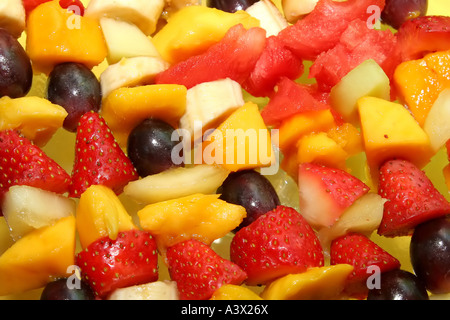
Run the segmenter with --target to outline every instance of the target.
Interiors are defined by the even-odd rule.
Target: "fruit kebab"
[[[100,299],[169,300],[421,299],[448,299],[450,294],[450,127],[447,120],[450,113],[450,9],[444,0],[415,1],[395,0],[258,0],[254,1],[174,0],[2,0],[0,6],[0,295],[1,299],[84,300]]]

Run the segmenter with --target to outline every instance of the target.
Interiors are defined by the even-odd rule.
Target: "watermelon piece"
[[[264,29],[257,27],[246,30],[240,23],[229,29],[221,41],[211,47],[205,52],[199,55],[193,56],[170,67],[166,70],[158,75],[154,81],[158,84],[177,84],[186,86],[188,89],[200,83],[229,78],[241,84],[249,77],[261,55],[265,47],[266,41],[266,33]]]
[[[360,19],[364,21],[372,21],[374,13],[370,8],[379,8],[380,12],[384,9],[385,4],[385,0],[350,0],[342,2],[330,0],[319,0],[314,10],[304,18],[299,20],[294,24],[282,30],[278,36],[288,49],[292,51],[300,59],[313,61],[319,54],[332,48],[339,42],[340,35],[346,30],[350,22],[356,19]]]

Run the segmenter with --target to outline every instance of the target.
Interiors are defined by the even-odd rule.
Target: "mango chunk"
[[[227,284],[222,286],[214,292],[210,300],[262,300],[262,298],[253,291],[243,286],[234,285],[230,284]]]
[[[81,246],[85,248],[94,241],[102,237],[109,236],[112,240],[116,239],[119,232],[131,230],[138,228],[134,224],[131,217],[126,210],[114,192],[107,187],[100,185],[93,185],[86,190],[81,196],[79,202],[76,212],[76,224]]]
[[[340,298],[346,283],[347,278],[353,270],[353,266],[345,264],[338,264],[338,265],[319,267],[321,268],[312,268],[305,272],[300,274],[291,274],[278,279],[269,284],[262,292],[261,297],[267,300],[328,300]]]
[[[0,296],[18,293],[42,287],[53,277],[64,277],[68,276],[68,267],[75,264],[74,260],[76,240],[75,217],[69,216],[58,221],[53,225],[38,229],[28,234],[16,242],[0,256]]]

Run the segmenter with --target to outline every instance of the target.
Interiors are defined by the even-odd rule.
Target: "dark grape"
[[[68,283],[67,284],[68,279],[62,278],[55,281],[48,283],[43,290],[41,294],[40,300],[95,300],[95,296],[90,286],[83,281],[79,281],[79,288],[69,288]]]
[[[147,119],[133,129],[129,136],[127,149],[128,155],[140,176],[144,177],[149,175],[156,174],[171,168],[177,167],[182,165],[174,162],[172,158],[172,149],[178,144],[178,140],[172,141],[172,135],[175,130],[172,126],[162,120],[154,119]]]
[[[75,132],[77,127],[78,122],[82,115],[89,111],[99,112],[101,102],[101,89],[99,81],[93,72],[83,64],[69,62],[56,65],[49,76],[47,92],[47,96],[48,100],[63,107],[69,113],[62,126],[68,131]]]
[[[428,293],[425,286],[415,275],[410,272],[398,269],[396,269],[381,274],[380,287],[369,290],[367,300],[428,300],[429,298]]]
[[[0,97],[7,96],[14,98],[25,96],[30,90],[32,83],[33,74],[31,62],[27,54],[16,38],[13,37],[9,32],[4,29],[0,28]]]
[[[428,0],[386,0],[386,4],[384,9],[382,12],[381,17],[384,22],[389,25],[396,29],[397,29],[406,21],[426,14],[428,6]]]
[[[450,293],[450,216],[442,218],[434,219],[417,226],[415,229],[411,239],[410,252],[411,262],[415,273],[425,284],[429,291],[436,294],[443,293]]]
[[[249,7],[255,3],[259,1],[260,0],[208,0],[207,2],[207,6],[213,8],[228,12],[233,13],[240,10],[245,10]]]
[[[250,224],[250,223],[254,221],[261,215],[276,208],[280,203],[279,197],[269,180],[258,172],[253,170],[244,170],[232,173],[228,176],[217,192],[221,194],[220,199],[224,200],[227,202],[243,206],[247,212],[247,216],[235,231]]]

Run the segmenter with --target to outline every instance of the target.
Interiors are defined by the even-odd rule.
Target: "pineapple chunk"
[[[424,126],[423,128],[430,138],[431,146],[436,153],[441,147],[445,145],[450,138],[450,125],[449,121],[450,117],[450,89],[446,89],[441,92],[437,99],[434,103],[429,112],[425,120]]]
[[[14,37],[19,38],[25,28],[25,10],[21,0],[2,0],[0,3],[0,27],[5,29],[9,31]]]
[[[28,186],[17,186],[11,187],[5,195],[2,207],[3,214],[8,224],[12,238],[16,241],[32,231],[52,224],[63,217],[74,215],[75,211],[75,202],[71,199],[55,193]]]
[[[117,289],[109,295],[108,300],[179,300],[179,296],[176,281],[159,281],[138,285],[122,288]]]

